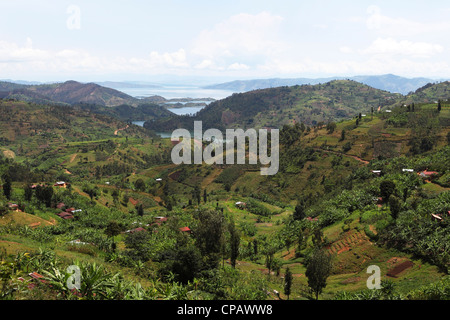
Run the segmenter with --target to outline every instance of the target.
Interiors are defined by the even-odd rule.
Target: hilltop
[[[353,80],[370,86],[374,88],[394,93],[398,93],[406,95],[427,84],[436,82],[437,81],[427,78],[411,78],[411,79],[390,74],[385,75],[369,76],[339,77],[317,78],[295,78],[287,79],[279,78],[265,79],[239,80],[206,86],[207,89],[217,89],[228,90],[238,92],[244,92],[261,89],[283,86],[290,86],[307,84],[311,85],[329,82],[335,80]]]
[[[137,105],[137,99],[117,90],[111,88],[107,88],[93,83],[89,83],[85,84],[74,81],[67,81],[63,83],[37,85],[28,87],[28,91],[36,92],[53,100],[58,102],[62,102],[70,104],[79,103],[89,103],[109,107],[124,104]]]
[[[29,84],[21,84],[5,82],[0,82],[0,98],[5,100],[24,101],[31,103],[43,105],[64,106],[70,106],[83,109],[95,113],[114,117],[123,121],[143,120],[152,120],[158,118],[165,118],[174,115],[165,106],[151,98],[137,99],[115,89],[104,87],[94,83],[88,83],[86,84],[74,81],[67,81],[62,83],[33,85]]]
[[[360,113],[369,113],[374,108],[383,107],[394,103],[403,96],[376,89],[352,80],[336,80],[321,84],[271,88],[251,91],[244,93],[234,94],[230,97],[213,102],[201,110],[194,117],[180,116],[174,116],[167,120],[157,121],[145,124],[147,127],[159,131],[168,131],[178,127],[187,128],[193,128],[193,121],[202,121],[205,127],[222,129],[227,128],[260,128],[265,127],[280,128],[285,124],[303,123],[307,125],[315,125],[319,123],[326,123],[352,117]]]

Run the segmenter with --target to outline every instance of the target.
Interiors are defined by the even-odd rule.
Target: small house
[[[246,207],[246,203],[244,202],[239,201],[235,203],[235,206],[240,209],[244,209]]]
[[[154,220],[155,218],[155,222],[150,225],[153,225],[160,226],[167,221],[167,217],[155,217]]]
[[[67,188],[65,187],[67,187],[67,183],[63,181],[59,181],[55,183],[54,186],[59,187]]]
[[[378,176],[382,175],[381,174],[381,170],[372,170],[372,173]]]
[[[433,176],[438,175],[438,172],[425,170],[425,171],[420,172],[419,175],[424,178],[429,178]]]
[[[442,217],[439,215],[435,214],[431,214],[433,220],[438,221],[442,221]]]
[[[32,279],[39,280],[40,282],[45,283],[46,281],[44,280],[44,276],[36,272],[33,272],[28,274]]]
[[[178,229],[182,232],[190,233],[193,231],[188,227],[183,227]]]
[[[408,169],[404,168],[403,167],[402,172],[414,172],[414,170],[412,169]]]
[[[134,233],[144,231],[145,231],[147,230],[141,227],[137,227],[139,228],[132,229],[125,232],[130,233]]]
[[[56,206],[57,209],[61,209],[66,206],[65,205],[65,204],[61,202],[62,203],[58,203]]]
[[[13,203],[9,203],[8,206],[9,210],[14,211],[19,211],[19,206],[17,204]]]
[[[67,220],[68,219],[72,219],[74,218],[72,214],[68,212],[62,212],[58,214],[57,215],[63,219]]]

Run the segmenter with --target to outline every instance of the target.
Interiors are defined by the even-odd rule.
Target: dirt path
[[[115,129],[114,135],[118,135],[118,132],[122,130],[126,130],[129,126],[130,125],[126,125],[126,127],[117,129],[116,131]]]
[[[341,152],[330,150],[325,150],[318,148],[313,148],[314,150],[323,152],[336,154],[341,155],[347,157],[353,158],[354,159],[365,164],[369,164],[369,161],[363,159],[353,155],[349,155]]]
[[[77,155],[76,153],[72,155],[70,161],[71,164],[75,159]]]

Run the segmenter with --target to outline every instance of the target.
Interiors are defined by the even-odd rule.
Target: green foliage
[[[260,203],[258,201],[251,198],[249,198],[246,204],[246,210],[254,214],[262,216],[269,216],[273,214],[267,207]]]
[[[322,291],[326,286],[327,279],[331,273],[332,265],[332,258],[323,251],[321,250],[317,250],[312,253],[311,257],[307,260],[307,268],[305,274],[308,279],[308,285],[314,293],[317,301],[319,296]]]

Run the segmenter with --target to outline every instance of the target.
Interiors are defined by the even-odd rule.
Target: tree
[[[380,194],[383,199],[384,202],[388,202],[391,195],[394,193],[396,186],[394,182],[389,180],[385,180],[380,183]]]
[[[402,206],[400,199],[394,195],[391,195],[389,198],[389,203],[391,214],[394,219],[397,219],[399,213],[400,213]]]
[[[306,216],[306,212],[305,214],[306,208],[305,201],[302,199],[301,199],[296,206],[293,215],[293,219],[296,220],[301,220],[305,218]]]
[[[171,249],[167,252],[165,254],[167,257],[162,264],[160,270],[159,268],[159,273],[166,275],[171,272],[175,274],[177,280],[182,283],[185,284],[193,280],[201,269],[202,265],[202,257],[200,252],[198,248],[193,245],[177,245],[175,249]]]
[[[119,197],[119,193],[117,189],[114,189],[111,195],[112,195],[114,202],[117,202]]]
[[[341,132],[341,136],[339,141],[341,141],[345,140],[345,134],[346,132],[344,128]]]
[[[111,237],[113,241],[113,245],[112,246],[114,251],[115,248],[114,237],[120,234],[122,230],[121,229],[119,225],[116,221],[110,221],[105,229],[105,234],[110,237]]]
[[[12,186],[11,179],[9,175],[10,174],[5,174],[2,176],[3,184],[3,192],[5,196],[8,200],[11,198]]]
[[[266,253],[265,265],[268,269],[268,276],[270,276],[272,268],[273,268],[274,255],[274,251],[273,249],[269,249]]]
[[[201,191],[199,186],[197,184],[194,188],[193,194],[193,198],[197,201],[197,204],[200,204],[201,200]]]
[[[6,205],[3,201],[0,201],[0,217],[8,213],[9,210],[8,209],[7,203]]]
[[[127,249],[126,254],[131,258],[136,260],[147,261],[151,258],[151,252],[152,236],[151,232],[143,231],[137,231],[139,232],[128,233],[124,241]]]
[[[47,208],[51,206],[51,204],[53,196],[53,188],[50,186],[37,186],[36,189],[36,197],[40,202],[45,204]]]
[[[258,255],[258,241],[259,240],[255,239],[252,241],[253,247],[253,253],[255,257]]]
[[[331,256],[326,253],[322,250],[316,249],[312,254],[307,263],[307,268],[305,274],[308,279],[308,285],[312,290],[317,300],[322,291],[326,286],[327,279],[331,272],[332,266],[332,260]]]
[[[328,134],[332,134],[335,131],[336,127],[336,123],[334,122],[329,122],[326,127],[326,129]]]
[[[224,239],[224,216],[220,211],[208,210],[201,210],[198,214],[198,224],[194,231],[195,239],[197,245],[204,259],[206,268],[214,268],[217,266],[222,250]]]
[[[139,178],[140,179],[137,179],[134,183],[135,188],[140,191],[144,191],[146,187],[145,182],[144,183],[143,179]]]
[[[27,201],[31,201],[33,193],[33,189],[28,184],[24,186],[24,199]]]
[[[207,192],[205,187],[203,194],[203,199],[205,204],[207,201]]]
[[[441,100],[438,100],[437,111],[440,112],[441,110]]]
[[[290,267],[287,267],[285,272],[284,283],[284,294],[288,297],[288,301],[291,293],[291,290],[293,278],[292,274],[289,268]]]
[[[140,204],[136,207],[137,213],[138,215],[142,217],[144,214],[143,206],[144,205]]]
[[[230,261],[233,268],[235,268],[237,258],[239,254],[240,237],[240,233],[238,229],[236,227],[234,221],[233,221],[229,223],[230,241]]]
[[[122,199],[122,204],[125,206],[127,206],[129,201],[129,195],[126,193],[124,193]]]

